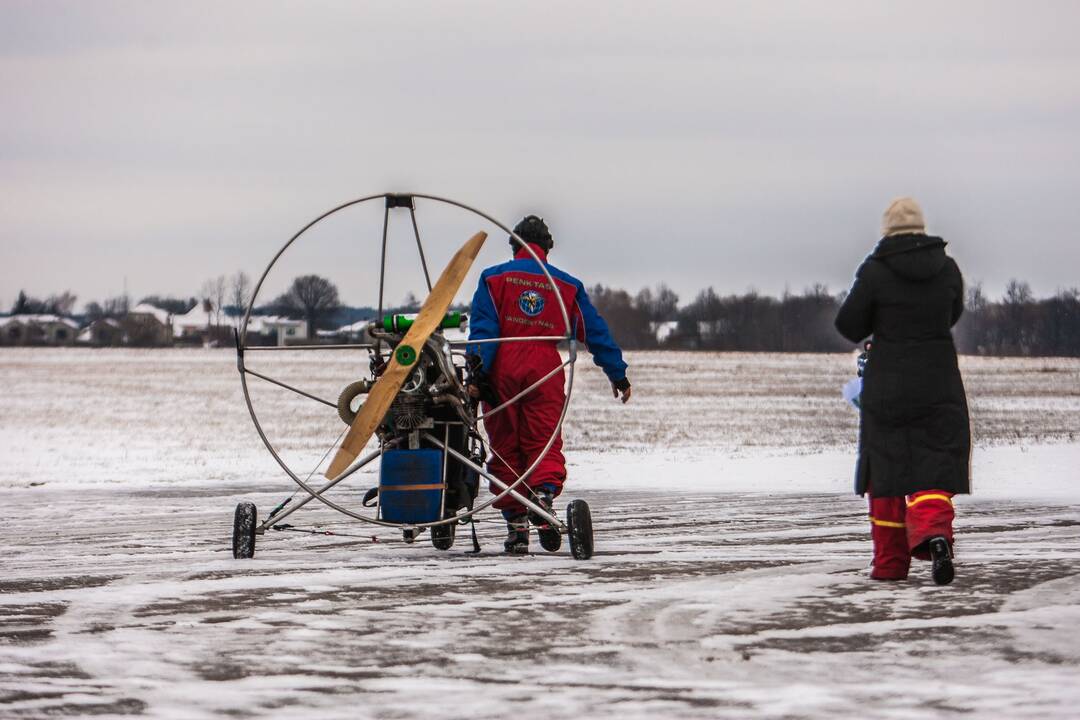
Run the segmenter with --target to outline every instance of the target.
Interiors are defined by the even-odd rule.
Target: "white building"
[[[26,314],[0,318],[0,345],[73,345],[80,326],[75,320],[51,314]]]
[[[140,303],[130,310],[122,322],[127,338],[127,342],[133,345],[142,347],[171,345],[173,341],[172,314],[167,311],[147,303]]]
[[[174,315],[172,319],[172,329],[175,339],[196,339],[205,340],[209,330],[213,323],[213,312],[205,309],[202,302],[197,302],[187,313]]]
[[[248,344],[258,344],[254,341],[261,339],[279,346],[302,344],[306,341],[308,325],[306,321],[292,319],[281,316],[259,315],[252,315],[247,326]],[[253,339],[252,335],[258,336]]]
[[[658,344],[663,345],[672,335],[676,333],[678,326],[678,320],[658,322],[652,323],[652,329]]]

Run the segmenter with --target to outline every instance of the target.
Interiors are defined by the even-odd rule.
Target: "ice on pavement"
[[[335,534],[272,533],[259,538],[256,558],[237,562],[228,554],[232,508],[244,498],[265,511],[294,491],[256,437],[242,402],[233,356],[223,351],[4,350],[0,355],[0,496],[5,512],[0,600],[0,717],[85,715],[179,718],[284,714],[332,718],[501,717],[538,714],[554,718],[934,717],[978,713],[983,717],[1074,717],[1080,661],[1080,361],[963,358],[976,438],[973,496],[958,499],[958,580],[944,589],[933,586],[922,564],[907,583],[883,585],[866,579],[869,542],[863,502],[850,494],[856,417],[838,393],[854,365],[847,355],[630,354],[634,403],[612,403],[601,373],[580,362],[567,432],[570,497],[585,497],[594,509],[598,556],[580,563],[563,552],[508,559],[498,553],[500,526],[490,513],[478,527],[485,553],[469,556],[464,538],[447,554],[312,506],[289,519],[299,526]],[[252,386],[269,432],[288,459],[309,470],[342,426],[334,413],[275,388]],[[273,369],[320,396],[333,397],[363,362],[280,353]],[[371,473],[341,491],[340,499],[357,504]]]

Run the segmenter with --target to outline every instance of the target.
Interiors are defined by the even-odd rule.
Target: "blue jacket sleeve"
[[[498,315],[487,284],[486,274],[482,274],[472,301],[470,316],[470,328],[469,339],[486,339],[499,337],[499,331]],[[495,343],[467,345],[467,352],[479,355],[482,360],[484,369],[490,372],[494,363],[497,347]]]
[[[611,382],[618,382],[626,377],[627,364],[623,359],[622,352],[611,335],[608,325],[592,304],[583,285],[578,283],[576,301],[584,326],[585,341],[596,365],[601,367]]]

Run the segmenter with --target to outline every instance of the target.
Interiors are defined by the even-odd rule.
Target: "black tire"
[[[539,528],[537,532],[541,547],[548,552],[556,552],[561,548],[562,542],[562,536],[558,529],[550,527]]]
[[[237,559],[251,559],[255,553],[255,530],[257,522],[257,513],[256,506],[249,502],[242,502],[237,505],[234,516],[233,535],[233,557]]]
[[[454,522],[431,527],[431,541],[434,548],[438,550],[445,551],[450,550],[454,543],[455,538],[457,521]]]
[[[567,507],[568,539],[572,555],[575,559],[584,560],[591,558],[593,554],[593,533],[590,508],[584,500],[577,499],[570,502]]]
[[[346,425],[351,425],[355,418],[358,412],[351,410],[351,403],[358,395],[367,393],[370,389],[370,382],[366,380],[361,380],[349,384],[340,394],[337,403],[337,408],[339,416]]]

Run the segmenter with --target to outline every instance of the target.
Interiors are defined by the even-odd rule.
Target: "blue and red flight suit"
[[[482,273],[471,307],[470,340],[491,338],[544,336],[567,337],[567,328],[552,287],[534,258],[523,248],[519,248],[513,260],[488,268]],[[537,460],[559,423],[565,400],[565,373],[561,369],[539,387],[501,411],[484,419],[492,451],[487,470],[509,486]],[[469,352],[481,357],[483,369],[499,402],[509,400],[563,364],[556,341],[541,340],[469,345]],[[584,343],[612,383],[625,382],[627,365],[605,322],[590,301],[582,281],[547,263],[547,252],[538,244],[528,243],[553,277],[566,308],[575,337]],[[532,489],[547,489],[555,497],[561,492],[566,475],[561,432],[525,483]],[[494,504],[508,518],[525,512],[525,508],[508,494]],[[482,408],[486,412],[493,407],[486,401]],[[502,491],[492,484],[492,493]]]

